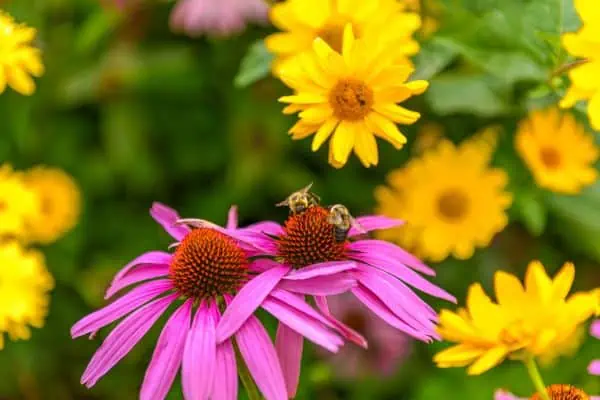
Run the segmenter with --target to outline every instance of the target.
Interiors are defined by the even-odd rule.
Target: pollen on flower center
[[[459,220],[465,216],[468,210],[469,204],[469,199],[461,190],[449,190],[441,195],[438,199],[438,210],[441,215],[448,220],[453,221]]]
[[[187,297],[202,298],[211,298],[236,291],[247,276],[248,268],[248,260],[244,253],[239,247],[234,240],[219,232],[209,228],[200,228],[191,231],[181,242],[173,256],[169,270],[169,275],[178,291]]]
[[[334,226],[327,221],[327,217],[329,213],[325,208],[318,206],[313,206],[304,212],[299,214],[291,215],[287,220],[284,225],[285,234],[279,237],[278,242],[278,255],[282,258],[284,262],[296,268],[300,268],[317,263],[342,260],[347,259],[345,242],[340,243],[336,242],[334,232]]]
[[[547,387],[546,390],[551,400],[589,400],[590,398],[586,393],[579,389],[573,386],[564,384],[555,384]],[[540,400],[543,398],[537,393],[532,396],[530,400]]]
[[[561,158],[559,152],[554,148],[550,147],[546,147],[541,149],[540,154],[541,159],[543,163],[546,167],[550,169],[554,169],[559,167],[561,163]]]
[[[367,116],[370,111],[374,101],[373,91],[363,82],[356,79],[349,78],[340,80],[331,90],[329,96],[329,102],[335,117],[341,120],[355,121],[360,120]]]

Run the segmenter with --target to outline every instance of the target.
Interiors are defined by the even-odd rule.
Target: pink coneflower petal
[[[295,398],[299,381],[303,348],[303,337],[295,331],[291,329],[284,324],[280,323],[277,330],[275,346],[281,365],[289,398]]]
[[[231,206],[228,213],[227,223],[226,228],[229,229],[237,229],[238,225],[238,210],[237,206]]]
[[[239,350],[256,384],[267,400],[287,400],[287,392],[280,365],[276,351],[267,332],[256,317],[251,316],[237,332],[235,336]]]
[[[595,337],[600,339],[600,319],[596,319],[592,324],[590,330],[590,334]]]
[[[179,214],[174,210],[169,207],[157,202],[154,202],[150,210],[151,215],[165,230],[169,234],[178,241],[182,240],[183,238],[190,230],[187,226],[177,225],[176,223],[180,218]]]
[[[350,270],[356,268],[356,263],[351,261],[336,261],[334,262],[327,262],[311,265],[298,270],[294,270],[287,274],[284,279],[289,280],[301,280],[324,276],[331,275]]]
[[[237,368],[234,350],[231,340],[228,340],[217,346],[215,376],[219,378],[214,380],[212,394],[212,399],[217,400],[237,400],[238,396],[238,381]]]
[[[342,272],[333,275],[319,276],[312,278],[300,280],[294,280],[282,279],[282,280],[277,287],[292,292],[302,294],[321,296],[335,295],[343,293],[349,290],[357,284],[356,280],[349,272]]]
[[[145,265],[167,265],[171,262],[172,255],[166,252],[160,251],[151,251],[141,255],[130,262],[124,267],[116,273],[113,282],[124,277],[127,274],[133,269]]]
[[[403,225],[405,221],[397,219],[387,217],[383,216],[371,215],[373,216],[367,216],[357,217],[356,220],[359,225],[361,229],[357,229],[356,227],[351,227],[349,232],[349,236],[355,236],[363,234],[374,230],[385,229],[391,228]]]
[[[345,324],[338,320],[331,314],[326,297],[320,296],[314,296],[315,303],[321,312],[335,327],[344,337],[352,342],[365,349],[369,348],[368,347],[368,343],[366,339],[359,333]]]
[[[174,312],[165,325],[158,340],[151,360],[146,372],[140,393],[140,399],[144,400],[165,399],[177,374],[182,361],[184,348],[189,329],[193,300],[188,300]]]
[[[379,240],[369,239],[371,240],[361,240],[351,243],[349,247],[352,250],[363,253],[372,254],[378,254],[387,255],[389,258],[394,259],[426,275],[435,276],[435,271],[433,270],[413,255],[399,247],[387,242]]]
[[[319,345],[332,352],[337,352],[343,344],[342,339],[330,331],[324,328],[322,324],[317,320],[311,317],[307,314],[291,306],[284,302],[270,296],[262,303],[262,308],[273,315],[281,322],[302,335],[312,342]]]
[[[105,295],[105,300],[111,297],[122,289],[133,284],[165,276],[169,274],[169,266],[165,264],[142,264],[120,278],[113,280]]]
[[[366,306],[373,312],[390,325],[416,338],[425,342],[431,342],[431,336],[418,331],[395,315],[392,310],[377,297],[372,291],[361,285],[352,289],[352,293]]]
[[[327,318],[310,306],[306,302],[303,297],[293,293],[284,290],[276,289],[269,296],[280,301],[302,313],[307,315],[313,319],[318,321],[322,324],[328,327],[333,328],[334,324]]]
[[[588,372],[593,375],[600,375],[600,360],[596,360],[592,362],[591,362],[589,366],[588,367]]]
[[[99,310],[86,316],[76,323],[71,329],[71,336],[74,338],[97,331],[103,327],[113,322],[154,298],[167,291],[173,289],[173,283],[169,280],[157,280],[140,285],[110,304]]]
[[[278,265],[270,269],[255,277],[249,282],[243,286],[226,309],[217,327],[217,342],[221,343],[233,335],[256,310],[284,276],[290,269],[290,267]]]
[[[81,383],[91,388],[95,383],[115,365],[132,349],[153,325],[156,321],[178,296],[174,294],[156,300],[138,309],[122,321],[109,335],[104,341],[92,358],[81,379]]]
[[[402,291],[393,286],[388,280],[382,279],[381,274],[385,274],[368,268],[357,272],[356,274],[360,283],[369,290],[399,318],[404,322],[412,327],[416,331],[425,331],[432,335],[437,335],[435,332],[435,323],[426,317],[425,313],[426,309],[422,304],[412,304],[407,298]]]
[[[355,258],[365,263],[380,269],[400,279],[415,288],[423,292],[448,301],[456,303],[456,298],[444,290],[433,284],[411,269],[407,267],[403,263],[399,262],[383,253],[379,252],[371,252],[367,253],[362,253],[355,255]]]
[[[211,394],[215,377],[216,355],[216,323],[217,325],[216,306],[214,303],[208,305],[203,301],[198,308],[191,328],[188,334],[185,345],[182,367],[182,388],[186,400],[203,400],[208,399]]]
[[[412,308],[413,309],[419,310],[419,317],[421,317],[437,323],[438,315],[436,311],[428,304],[420,298],[418,296],[414,291],[400,280],[385,272],[375,268],[363,267],[383,281],[385,281],[395,289],[406,303],[405,307],[407,310]]]

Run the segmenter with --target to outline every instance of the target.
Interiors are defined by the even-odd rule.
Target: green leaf
[[[600,209],[597,204],[600,204],[600,184],[597,183],[579,195],[575,196],[553,195],[548,199],[548,203],[560,222],[560,227],[557,232],[573,249],[582,252],[598,261],[600,261],[600,230]]]
[[[463,113],[474,114],[483,117],[489,117],[503,115],[509,112],[509,106],[508,95],[496,87],[491,79],[483,75],[468,75],[453,73],[445,73],[431,81],[431,85],[429,89],[426,93],[426,99],[434,112],[443,115],[447,115],[457,113]]]
[[[423,79],[428,80],[435,76],[452,62],[456,56],[456,49],[443,41],[435,38],[424,44],[415,59],[416,71],[413,76],[413,79]]]
[[[527,53],[513,50],[499,50],[487,48],[481,48],[457,41],[452,38],[441,38],[440,41],[448,51],[462,55],[466,60],[506,83],[512,84],[519,81],[543,81],[547,77],[548,71]]]
[[[253,83],[268,76],[270,74],[272,62],[274,57],[266,48],[263,40],[259,40],[250,46],[249,50],[242,60],[239,71],[234,80],[234,84],[240,88],[248,86]]]
[[[528,191],[527,192],[515,193],[515,208],[519,215],[522,222],[530,233],[535,236],[539,236],[543,233],[546,226],[547,218],[547,210],[543,201],[535,191]]]

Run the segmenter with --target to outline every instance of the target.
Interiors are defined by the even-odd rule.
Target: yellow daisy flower
[[[27,221],[35,217],[40,209],[40,203],[35,193],[24,184],[21,174],[15,173],[9,165],[0,165],[0,237],[7,236],[14,236],[21,237],[25,235],[27,230]]]
[[[564,108],[573,107],[579,100],[589,100],[587,110],[591,125],[596,130],[600,130],[600,33],[597,28],[600,23],[600,11],[596,0],[575,0],[574,5],[583,23],[582,28],[577,32],[564,34],[562,38],[563,47],[573,56],[580,59],[569,71],[568,75],[572,84],[564,97],[559,105]]]
[[[79,217],[81,206],[81,197],[79,189],[73,178],[60,169],[43,167],[40,166],[32,169],[24,174],[24,181],[27,186],[36,193],[40,201],[40,211],[35,218],[30,220],[28,228],[28,240],[47,244],[53,242],[74,227]]]
[[[511,195],[504,190],[508,179],[505,171],[488,167],[494,149],[495,130],[487,130],[457,147],[445,138],[434,148],[425,152],[421,157],[411,160],[404,168],[393,171],[387,176],[388,186],[378,187],[375,192],[378,213],[405,220],[406,224],[400,227],[381,232],[380,238],[397,242],[422,257],[434,261],[442,261],[451,254],[460,259],[468,259],[473,255],[475,248],[487,246],[495,234],[503,229],[509,221],[506,212],[512,201]]]
[[[400,0],[406,6],[406,10],[420,15],[422,19],[422,25],[420,31],[422,36],[426,38],[430,36],[437,31],[439,27],[439,23],[437,18],[441,11],[440,3],[436,0]]]
[[[538,261],[533,261],[528,266],[524,287],[517,277],[502,271],[495,272],[494,284],[497,303],[493,302],[485,293],[480,284],[473,284],[469,289],[466,307],[455,312],[447,310],[441,311],[438,331],[445,340],[459,343],[435,355],[434,360],[439,368],[470,366],[467,371],[469,375],[478,375],[498,365],[507,357],[527,361],[554,351],[555,347],[565,342],[589,318],[593,316],[598,303],[597,292],[578,292],[567,298],[574,279],[575,269],[572,263],[566,263],[553,279],[548,276],[542,264]]]
[[[35,84],[30,75],[40,77],[44,72],[44,67],[41,61],[41,54],[39,49],[33,47],[30,43],[34,40],[37,33],[36,29],[21,24],[17,24],[12,17],[0,10],[0,93],[3,93],[7,85],[11,87],[16,91],[24,95],[30,95],[34,93],[35,89]]]
[[[283,32],[272,34],[265,41],[267,48],[276,55],[275,68],[276,73],[287,64],[286,61],[303,52],[311,50],[314,39],[320,37],[331,47],[338,52],[342,52],[343,32],[346,25],[350,23],[357,36],[380,40],[387,43],[388,52],[393,50],[397,59],[408,60],[408,56],[416,54],[420,46],[411,36],[420,26],[420,17],[415,13],[405,11],[405,4],[394,0],[287,0],[273,6],[270,12],[270,18],[273,24]]]
[[[15,241],[0,242],[0,350],[4,344],[4,333],[8,334],[11,340],[26,340],[30,338],[30,326],[38,328],[42,327],[48,311],[49,299],[48,293],[53,287],[54,283],[52,277],[45,267],[45,263],[42,253],[35,250],[27,250]]]
[[[535,111],[525,120],[521,122],[515,139],[515,147],[531,171],[536,181],[539,186],[559,193],[576,194],[580,192],[583,187],[590,185],[596,181],[598,173],[594,167],[594,162],[598,159],[599,153],[592,136],[586,134],[584,127],[577,122],[572,114],[562,114],[556,109],[552,108],[544,111]]]
[[[293,139],[301,139],[315,134],[311,150],[316,151],[331,136],[329,163],[338,169],[344,165],[353,149],[365,167],[378,164],[378,152],[375,135],[389,142],[399,149],[407,142],[395,123],[413,124],[421,115],[397,105],[411,96],[421,94],[426,90],[428,83],[422,80],[405,82],[414,69],[406,64],[395,64],[384,47],[364,39],[356,40],[349,23],[344,32],[342,54],[335,51],[320,38],[315,39],[312,51],[297,57],[295,62],[281,71],[281,80],[296,92],[292,95],[280,98],[281,102],[291,104],[284,109],[284,113],[299,113],[300,120],[289,131]]]

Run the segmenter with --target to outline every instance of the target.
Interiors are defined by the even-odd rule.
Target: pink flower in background
[[[213,36],[227,36],[240,32],[245,29],[247,23],[255,22],[261,24],[266,23],[268,15],[268,8],[264,0],[179,0],[171,15],[171,26],[174,31],[184,32],[191,36],[199,36],[205,34]]]
[[[181,366],[183,394],[186,400],[236,400],[238,389],[237,367],[233,339],[259,389],[267,400],[287,400],[287,392],[278,354],[267,332],[254,314],[260,306],[287,326],[289,331],[307,338],[335,353],[343,343],[342,339],[331,331],[332,324],[307,304],[302,299],[276,287],[288,271],[286,267],[267,261],[249,261],[256,251],[253,244],[243,238],[254,228],[238,229],[235,207],[231,209],[227,229],[210,223],[196,229],[191,229],[195,220],[182,220],[174,210],[159,204],[154,204],[150,214],[176,240],[174,253],[151,251],[138,257],[117,273],[106,293],[106,299],[133,285],[138,285],[107,306],[86,316],[72,327],[71,334],[73,338],[85,335],[95,336],[98,330],[123,318],[106,338],[91,360],[81,379],[82,384],[91,387],[121,360],[142,338],[170,306],[179,303],[162,330],[141,388],[140,399],[164,400]],[[227,330],[229,335],[218,338],[218,331]]]
[[[346,346],[337,354],[333,355],[329,358],[334,366],[334,371],[341,376],[350,378],[370,374],[377,374],[385,376],[392,375],[397,369],[409,356],[413,340],[405,334],[390,326],[372,313],[351,294],[345,294],[338,296],[333,296],[328,299],[331,312],[343,323],[359,332],[363,333],[369,344],[368,352],[357,346]]]
[[[592,323],[590,331],[590,334],[596,338],[600,339],[600,319],[597,319]],[[588,372],[593,375],[600,375],[600,359],[596,360],[595,360],[589,365],[588,369]]]

